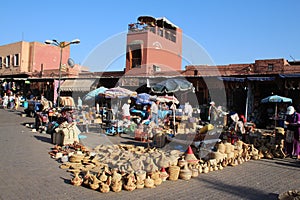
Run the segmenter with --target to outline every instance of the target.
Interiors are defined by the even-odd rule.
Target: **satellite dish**
[[[70,67],[73,68],[75,65],[75,63],[73,59],[71,58],[69,58],[67,62]]]

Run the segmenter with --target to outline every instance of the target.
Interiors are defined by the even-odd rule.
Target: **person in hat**
[[[131,120],[130,119],[130,107],[131,101],[129,98],[128,101],[124,103],[124,105],[122,107],[122,111],[123,119]]]
[[[295,108],[293,106],[289,106],[287,109],[286,116],[285,124],[287,125],[286,138],[285,136],[286,152],[287,156],[293,157],[293,155],[297,157],[297,159],[300,159],[300,143],[299,139],[300,131],[300,114],[296,112]]]
[[[210,105],[208,113],[208,119],[212,125],[213,124],[216,123],[218,118],[218,110],[216,106],[214,101],[210,102]]]

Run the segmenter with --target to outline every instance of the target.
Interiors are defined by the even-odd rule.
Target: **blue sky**
[[[253,63],[255,59],[282,58],[292,60],[291,55],[295,60],[300,60],[300,28],[299,24],[300,14],[300,0],[251,0],[247,1],[231,0],[212,0],[208,1],[200,0],[182,1],[178,0],[168,1],[148,1],[136,0],[126,1],[122,0],[100,1],[95,0],[81,1],[67,0],[37,1],[6,1],[1,3],[1,30],[0,45],[16,42],[23,40],[28,42],[35,41],[43,42],[47,39],[56,39],[60,41],[69,41],[78,37],[82,42],[77,46],[71,46],[71,56],[76,63],[83,64],[95,48],[111,38],[127,31],[128,23],[136,22],[137,16],[148,15],[156,17],[166,17],[182,29],[184,34],[193,40],[206,51],[216,65],[235,63]],[[112,70],[122,69],[124,61],[121,56]],[[200,59],[191,64],[207,64]],[[125,45],[118,46],[125,51]],[[93,67],[92,71],[101,71]],[[112,50],[119,47],[111,46]]]

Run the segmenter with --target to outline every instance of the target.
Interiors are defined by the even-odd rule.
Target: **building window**
[[[130,64],[130,68],[139,68],[141,67],[142,59],[142,53],[141,46],[140,44],[136,44],[134,45],[130,45],[129,58]]]
[[[6,68],[9,68],[10,66],[10,55],[9,55],[5,57],[5,63],[4,64]]]
[[[163,29],[160,28],[158,31],[158,36],[159,34],[162,38],[164,34],[163,33]]]
[[[172,33],[171,34],[170,39],[172,42],[176,42],[176,35]]]
[[[165,38],[169,40],[171,39],[170,36],[170,32],[166,30],[165,31]]]
[[[0,57],[0,69],[2,69],[2,64],[3,62],[2,57]]]
[[[268,64],[268,71],[273,71],[274,67],[273,64]]]
[[[13,58],[13,65],[15,66],[19,66],[20,64],[19,60],[21,59],[19,59],[20,55],[19,57],[20,54],[15,54]]]

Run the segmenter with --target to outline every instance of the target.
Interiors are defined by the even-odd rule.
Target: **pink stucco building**
[[[13,43],[0,46],[0,76],[3,77],[51,77],[53,78],[58,77],[60,58],[60,48],[56,46],[47,45],[39,42],[31,42],[22,41]],[[63,76],[69,77],[78,75],[78,66],[72,69],[68,67],[67,61],[70,56],[70,46],[68,46],[63,49],[62,56],[62,70]]]

